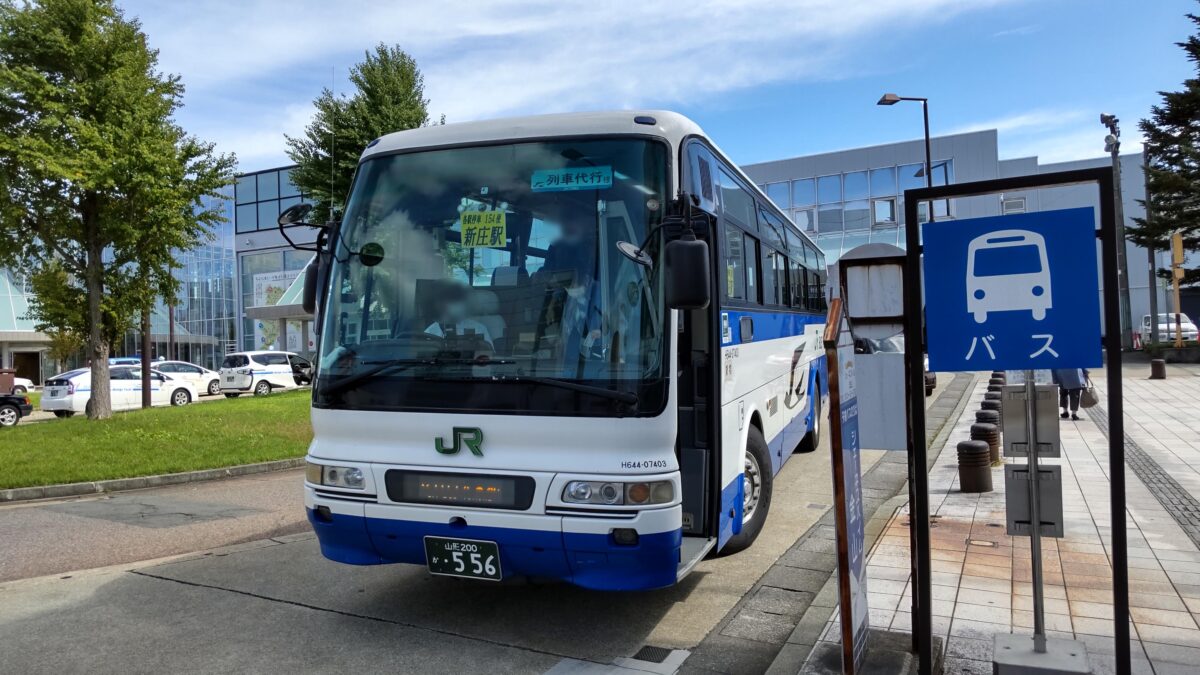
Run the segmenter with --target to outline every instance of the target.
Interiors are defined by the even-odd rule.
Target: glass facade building
[[[903,246],[905,235],[903,219],[903,194],[904,190],[926,186],[924,163],[867,167],[862,169],[760,184],[760,188],[804,230],[814,237],[829,262],[836,261],[842,253],[865,243],[877,242]],[[951,158],[933,161],[933,185],[945,185],[953,180],[954,163]],[[952,217],[950,204],[944,200],[934,204],[934,217],[940,219]],[[918,210],[921,222],[927,221],[927,206],[923,203]]]
[[[276,220],[283,210],[293,205],[308,202],[308,198],[290,181],[294,165],[239,175],[235,187],[234,233],[237,253],[238,303],[239,328],[237,342],[239,349],[288,348],[279,342],[277,322],[247,317],[247,308],[274,305],[302,272],[312,256],[311,252],[293,250],[279,234]],[[299,243],[312,240],[313,233],[305,227],[290,235]],[[299,323],[289,322],[288,329],[294,343],[301,330]],[[306,344],[292,345],[303,352]]]

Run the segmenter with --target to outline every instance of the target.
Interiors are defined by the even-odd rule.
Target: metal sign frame
[[[823,341],[827,362],[827,376],[830,400],[830,440],[834,495],[834,504],[837,544],[839,595],[842,655],[842,671],[847,675],[857,675],[865,661],[866,645],[869,638],[869,612],[866,607],[867,589],[860,584],[856,598],[852,581],[852,558],[849,541],[855,533],[851,531],[851,510],[857,508],[859,517],[858,530],[866,526],[863,522],[861,484],[857,495],[848,494],[846,478],[847,471],[861,471],[860,465],[853,461],[849,467],[844,460],[841,367],[838,350],[852,346],[842,345],[843,336],[850,334],[844,315],[844,303],[840,296],[831,301],[827,317]],[[863,636],[856,633],[855,601],[863,604]],[[860,540],[858,548],[865,579],[865,540]]]
[[[922,251],[918,206],[921,202],[1081,184],[1097,184],[1100,227],[1095,234],[1101,243],[1104,328],[1103,346],[1107,369],[1107,402],[1109,413],[1109,448],[1115,647],[1117,673],[1130,673],[1130,652],[1124,452],[1123,396],[1121,377],[1121,338],[1118,257],[1119,240],[1115,217],[1114,176],[1111,166],[911,189],[904,192],[906,233],[905,308],[923,307]],[[911,522],[916,548],[913,630],[918,649],[918,673],[929,675],[933,664],[932,652],[931,577],[926,426],[924,400],[914,400],[913,392],[923,391],[923,359],[925,340],[912,339],[923,335],[924,311],[908,310],[907,315],[905,353],[909,381],[907,402],[909,417],[910,453],[909,473],[914,495],[910,508]]]

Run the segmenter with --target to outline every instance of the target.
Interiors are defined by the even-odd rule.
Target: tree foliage
[[[314,101],[315,115],[302,136],[286,138],[289,158],[298,165],[292,174],[292,180],[302,191],[312,196],[315,207],[311,218],[318,222],[328,220],[332,210],[342,209],[361,153],[369,142],[387,133],[420,127],[429,124],[428,100],[424,98],[424,80],[414,59],[397,46],[388,46],[381,43],[365,54],[364,61],[351,68],[349,78],[354,87],[353,95],[337,95],[325,88]]]
[[[29,311],[41,327],[86,336],[93,383],[107,382],[110,345],[131,328],[141,309],[153,304],[156,295],[170,302],[177,291],[175,252],[194,247],[212,236],[209,227],[221,220],[220,212],[204,207],[200,200],[232,182],[234,157],[215,153],[213,146],[186,134],[172,119],[184,92],[178,77],[157,72],[157,51],[150,48],[137,20],[127,19],[111,0],[41,0],[36,4],[0,1],[0,259],[13,260],[30,273],[35,294]],[[108,386],[92,386],[91,417],[107,417],[111,411]]]
[[[1127,230],[1129,239],[1140,245],[1160,250],[1169,250],[1172,232],[1182,232],[1185,250],[1200,251],[1200,34],[1194,34],[1185,41],[1178,43],[1197,70],[1198,77],[1186,79],[1180,92],[1159,92],[1163,102],[1152,107],[1150,118],[1141,121],[1140,128],[1145,137],[1145,150],[1148,161],[1147,180],[1148,200],[1144,202],[1149,214],[1149,219],[1136,219],[1137,227]],[[1200,282],[1200,269],[1192,268],[1185,271],[1184,283]],[[1188,18],[1200,32],[1200,16],[1188,13]],[[1159,275],[1168,276],[1167,270],[1161,270]]]

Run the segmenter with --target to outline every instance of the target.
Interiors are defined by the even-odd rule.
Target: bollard
[[[998,384],[989,384],[987,387],[987,392],[991,392],[1000,393],[1002,392],[1002,385]]]
[[[987,423],[976,423],[971,425],[971,440],[983,441],[988,443],[990,464],[994,466],[1000,464],[1000,433],[998,425]]]
[[[982,400],[980,407],[982,410],[986,410],[995,411],[999,414],[1001,410],[1001,400],[992,400]]]
[[[993,378],[1005,378],[1005,372],[997,370],[996,371],[992,371],[991,376]]]
[[[994,377],[989,379],[989,385],[1001,385],[1005,384],[1005,380],[1002,378],[996,378]]]
[[[960,491],[966,493],[976,493],[989,492],[993,490],[991,474],[989,444],[985,441],[970,440],[957,443],[958,464]]]
[[[1002,400],[1002,393],[998,391],[988,391],[984,393],[984,400]]]
[[[998,411],[992,410],[980,410],[975,413],[976,421],[978,423],[987,423],[999,425],[1000,421],[1000,415]]]
[[[1166,379],[1165,359],[1151,359],[1150,363],[1151,367],[1151,373],[1149,379],[1155,380]]]

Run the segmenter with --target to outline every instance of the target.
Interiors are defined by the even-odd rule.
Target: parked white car
[[[90,369],[77,369],[50,378],[45,383],[41,400],[41,409],[52,412],[59,417],[69,417],[77,413],[86,413],[92,390]],[[110,393],[113,410],[135,409],[141,407],[142,385],[140,368],[129,366],[115,366],[110,368]],[[151,400],[153,406],[178,406],[190,403],[198,398],[198,391],[190,382],[172,377],[151,369]]]
[[[14,377],[13,394],[23,394],[33,390],[35,385],[30,379],[18,377]]]
[[[221,393],[220,386],[220,373],[194,364],[182,361],[155,361],[152,369],[164,373],[173,378],[188,381],[203,395],[217,395]]]
[[[256,395],[267,395],[273,391],[291,389],[310,383],[312,375],[312,365],[308,360],[294,353],[281,351],[250,351],[227,354],[220,370],[220,390],[230,399],[245,393],[252,393]]]
[[[1158,318],[1158,335],[1160,341],[1171,341],[1175,340],[1176,318],[1176,313],[1159,313]],[[1198,328],[1186,314],[1179,313],[1180,331],[1183,340],[1196,341],[1198,336]],[[1141,330],[1140,328],[1142,344],[1149,344],[1152,337],[1151,315],[1147,314],[1143,316]]]

